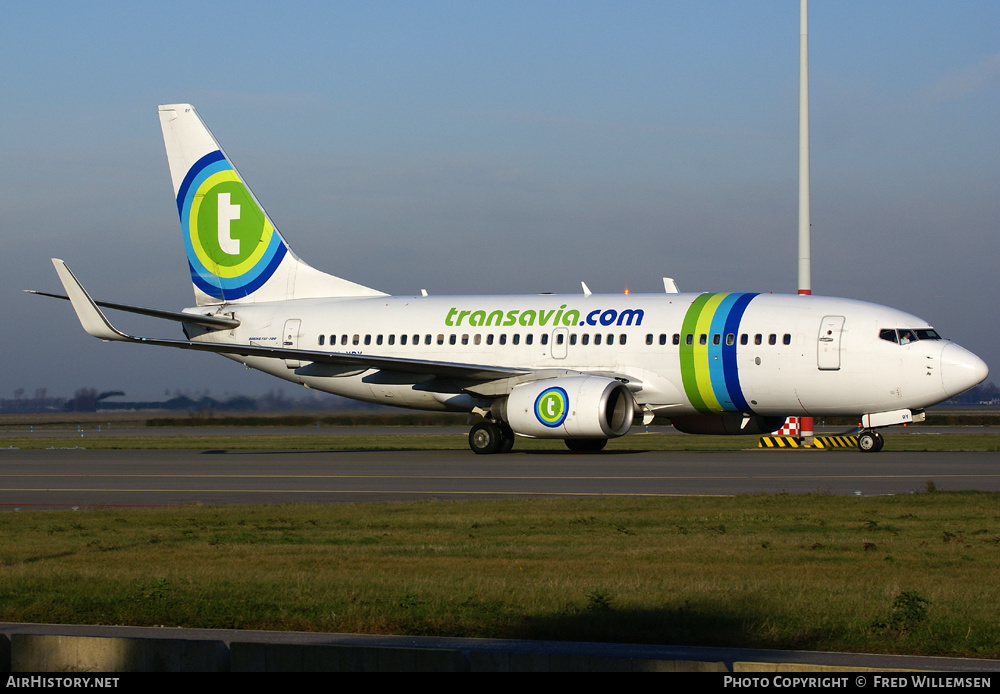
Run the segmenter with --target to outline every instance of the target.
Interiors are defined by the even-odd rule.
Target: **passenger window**
[[[733,334],[727,334],[726,339],[726,345],[729,346],[733,346],[735,343],[735,335]]]
[[[703,345],[701,346],[707,345],[707,334],[700,334],[699,337],[699,345]]]
[[[319,335],[318,340],[318,345],[323,346],[325,342],[325,335]]]
[[[675,345],[679,345],[680,343],[680,336],[679,334],[675,334],[673,335],[672,344]]]
[[[457,341],[456,335],[454,334],[450,334],[449,337],[449,344],[451,345],[455,345]]]
[[[721,342],[721,335],[719,334],[714,334],[712,338],[712,344],[716,346],[718,346]]]
[[[486,344],[489,345],[493,345],[494,341],[494,335],[492,334],[488,334],[486,340]]]
[[[786,333],[783,337],[783,344],[786,345],[790,345],[791,343],[791,335]]]
[[[754,344],[757,345],[761,345],[762,343],[762,334],[755,334],[754,340]]]
[[[619,344],[622,345],[626,345],[627,341],[627,334],[621,334],[619,337]]]
[[[525,337],[525,343],[530,346],[533,342],[533,334],[527,334]]]
[[[378,345],[382,345],[383,343],[383,337],[381,334],[377,336],[376,340],[376,344]]]
[[[647,334],[646,337],[646,345],[652,345],[654,340],[654,338],[653,334]]]
[[[581,338],[581,341],[582,345],[588,345],[589,343],[589,334],[583,334]]]
[[[475,345],[480,345],[481,343],[481,336],[480,334],[476,334],[473,339]]]
[[[776,345],[777,340],[776,338],[776,334],[770,334],[768,340],[768,344],[771,345]]]
[[[366,334],[364,338],[364,344],[366,345],[370,345],[371,343],[371,336],[370,334]]]
[[[545,333],[540,336],[540,342],[543,346],[548,344],[548,337],[549,337],[547,333]]]
[[[407,343],[407,335],[403,333],[400,337],[400,344],[402,345],[406,345]]]
[[[667,341],[667,337],[666,334],[660,334],[659,337],[659,345],[663,346],[664,345],[665,345]]]
[[[687,334],[685,337],[685,342],[686,346],[692,346],[693,344],[693,334]]]
[[[396,335],[392,334],[388,336],[388,344],[390,345],[394,345],[395,343],[395,336]]]
[[[506,334],[501,334],[499,337],[499,344],[501,345],[505,345],[507,341],[507,337]]]
[[[576,345],[577,343],[577,333],[576,335],[575,333],[570,335],[570,345]]]
[[[748,344],[748,338],[749,338],[748,334],[743,333],[745,334],[741,334],[740,339],[740,344],[744,346]]]
[[[601,343],[601,335],[599,334],[595,334],[594,337],[594,344],[596,345],[600,345]]]
[[[353,345],[358,345],[360,342],[360,336],[357,334],[355,334],[352,341]]]
[[[464,345],[468,345],[469,341],[469,335],[467,334],[463,334],[461,338],[461,344]]]
[[[512,344],[517,346],[520,342],[520,335],[515,333],[512,337]]]
[[[442,334],[438,334],[437,337],[437,344],[439,345],[443,345],[444,343],[444,335]]]

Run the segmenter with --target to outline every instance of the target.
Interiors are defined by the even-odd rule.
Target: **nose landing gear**
[[[883,449],[884,443],[884,438],[877,431],[866,429],[861,432],[858,436],[858,447],[861,452],[877,452]]]

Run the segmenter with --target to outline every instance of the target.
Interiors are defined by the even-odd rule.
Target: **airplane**
[[[105,340],[212,352],[302,386],[372,403],[470,414],[469,446],[476,454],[509,453],[517,437],[560,439],[573,451],[600,451],[609,439],[627,434],[634,423],[664,416],[682,433],[759,434],[774,431],[790,416],[859,416],[859,450],[874,453],[885,445],[880,428],[923,420],[925,409],[973,387],[987,378],[988,367],[977,355],[942,337],[924,320],[895,309],[850,299],[748,292],[683,294],[665,277],[663,294],[593,294],[584,282],[580,295],[394,296],[315,269],[294,254],[207,127],[190,104],[159,105],[159,115],[196,302],[179,313],[93,300],[62,259],[52,260],[67,296],[33,292],[70,300],[86,333]],[[118,330],[107,318],[102,307],[180,322],[186,340],[137,337]]]

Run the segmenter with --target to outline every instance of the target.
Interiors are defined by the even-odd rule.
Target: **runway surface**
[[[230,450],[174,451],[97,450],[60,448],[43,450],[0,449],[0,509],[115,506],[146,507],[189,505],[369,502],[393,500],[538,497],[724,495],[770,493],[822,493],[866,496],[924,491],[930,479],[938,490],[1000,490],[1000,467],[996,453],[883,452],[869,455],[854,451],[752,450],[729,452],[604,452],[597,454],[576,454],[568,452],[515,452],[507,455],[477,456],[468,451],[258,451]]]

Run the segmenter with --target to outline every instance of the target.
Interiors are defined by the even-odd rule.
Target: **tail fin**
[[[382,292],[315,270],[293,254],[235,168],[190,104],[159,105],[159,115],[197,304],[246,303],[304,298],[359,296],[382,296]]]

